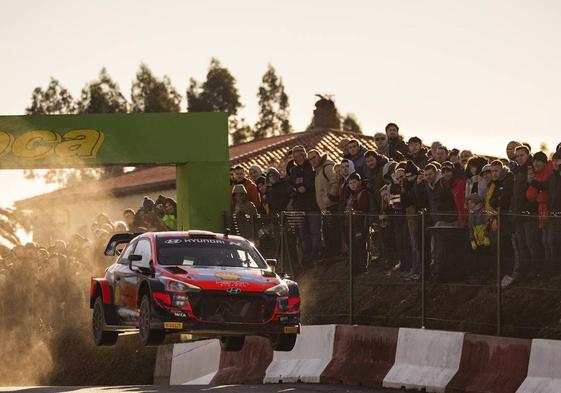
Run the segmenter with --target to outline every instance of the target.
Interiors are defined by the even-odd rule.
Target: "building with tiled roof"
[[[159,166],[139,169],[110,178],[86,182],[16,202],[16,208],[31,211],[35,240],[44,243],[61,238],[67,238],[72,232],[78,232],[88,236],[89,226],[100,212],[107,213],[112,220],[121,220],[123,209],[131,207],[137,209],[146,195],[154,199],[160,194],[175,198],[175,166]],[[343,139],[357,138],[367,149],[375,149],[374,137],[331,129],[315,129],[307,131],[260,139],[230,147],[229,153],[231,166],[240,165],[246,169],[253,165],[260,165],[263,169],[278,165],[292,147],[300,144],[308,149],[315,148],[330,154],[334,159],[340,157],[341,152],[338,146]]]

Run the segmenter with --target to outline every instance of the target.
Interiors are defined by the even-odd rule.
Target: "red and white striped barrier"
[[[170,384],[244,384],[292,382],[341,384],[416,389],[424,389],[428,392],[465,393],[561,393],[561,341],[547,340],[529,340],[420,329],[370,327],[372,326],[325,325],[321,326],[304,326],[292,352],[273,352],[267,339],[259,337],[248,337],[241,352],[221,352],[218,340],[213,340],[184,344],[176,344],[173,349],[170,374]],[[159,376],[166,374],[161,365],[156,365]]]

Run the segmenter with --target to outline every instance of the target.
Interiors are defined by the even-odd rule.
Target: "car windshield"
[[[192,238],[179,237],[175,238],[158,238],[157,243],[157,251],[158,263],[161,265],[176,265],[205,267],[218,266],[255,268],[264,269],[268,267],[263,259],[252,245],[245,241],[215,239],[213,238]]]

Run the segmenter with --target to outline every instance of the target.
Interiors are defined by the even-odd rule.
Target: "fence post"
[[[354,309],[353,305],[354,301],[353,294],[354,296],[353,289],[354,284],[353,275],[353,230],[352,226],[353,216],[353,212],[352,210],[348,212],[349,222],[349,323],[352,325],[354,322]]]
[[[280,226],[279,224],[280,231],[280,253],[279,255],[280,265],[283,269],[278,271],[286,271],[285,265],[284,254],[284,228],[283,223],[284,211],[280,211]]]
[[[497,328],[496,335],[499,336],[501,335],[501,308],[502,298],[501,275],[501,209],[499,206],[497,214],[497,257],[496,261],[497,265],[496,267],[497,283],[497,306],[496,304],[497,312]]]
[[[425,329],[426,320],[426,316],[425,314],[426,310],[426,306],[425,301],[426,303],[425,290],[425,277],[426,271],[425,262],[425,212],[423,209],[421,212],[421,328]]]

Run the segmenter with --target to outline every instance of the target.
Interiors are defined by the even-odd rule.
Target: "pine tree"
[[[98,79],[89,83],[82,89],[81,98],[78,103],[78,109],[80,113],[126,113],[128,110],[128,102],[120,91],[119,87],[112,79],[105,68],[101,68]]]
[[[26,110],[26,114],[71,114],[76,112],[76,105],[72,96],[66,88],[62,86],[58,80],[52,77],[51,77],[48,85],[46,89],[42,89],[41,87],[36,87],[32,93],[32,101],[30,106]]]
[[[289,120],[289,101],[281,78],[278,77],[273,66],[269,64],[267,70],[263,76],[257,95],[259,107],[259,118],[255,126],[254,135],[256,139],[275,135],[288,134],[291,130],[291,126]]]
[[[132,85],[131,92],[132,112],[180,112],[181,96],[172,85],[168,76],[164,76],[161,80],[155,77],[152,72],[145,64],[141,64]]]

